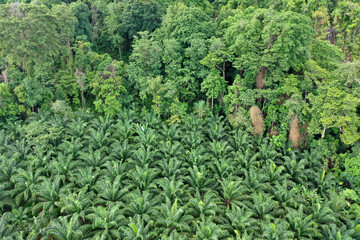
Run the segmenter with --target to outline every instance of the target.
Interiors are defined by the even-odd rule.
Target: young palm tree
[[[223,204],[227,207],[225,208],[230,209],[234,206],[241,206],[245,196],[244,195],[244,190],[242,186],[242,183],[240,179],[234,180],[233,181],[232,176],[230,176],[226,179],[222,179],[224,180],[220,183],[221,185],[221,190],[220,194]]]
[[[335,191],[331,190],[330,192],[329,190],[329,200],[328,198],[329,203],[329,207],[332,211],[334,215],[336,218],[345,222],[349,220],[350,220],[350,218],[346,211],[346,210],[349,206],[349,204],[345,199],[345,198],[337,194]]]
[[[330,204],[326,203],[322,203],[318,202],[318,203],[313,205],[311,209],[311,214],[313,217],[313,219],[318,225],[322,229],[326,228],[329,224],[338,222],[336,220],[336,219],[333,214],[331,209],[327,206]]]
[[[114,126],[114,138],[119,140],[120,141],[124,141],[126,140],[132,142],[134,133],[134,122],[131,120],[126,119],[122,120],[121,119],[117,119],[117,123]]]
[[[80,153],[82,150],[84,146],[84,144],[81,140],[81,138],[77,138],[71,137],[71,140],[69,141],[63,141],[59,146],[59,150],[60,150],[67,155],[71,155],[76,161],[80,156]]]
[[[180,158],[182,154],[183,150],[183,148],[179,142],[175,141],[176,142],[166,141],[162,141],[159,145],[160,153],[163,158],[176,158],[174,157]]]
[[[166,178],[166,177],[159,180],[159,185],[161,189],[161,193],[160,197],[162,197],[164,203],[167,198],[170,199],[171,203],[174,203],[175,200],[178,200],[178,202],[183,203],[187,201],[187,197],[186,197],[184,189],[184,185],[181,179],[180,180],[176,180],[173,178]]]
[[[282,163],[278,161],[277,161],[281,155],[275,150],[273,144],[271,143],[266,143],[268,142],[264,140],[264,142],[257,147],[258,152],[257,153],[257,159],[261,162],[271,161],[274,162],[279,165]]]
[[[95,152],[91,147],[89,150],[89,153],[82,152],[80,153],[80,157],[82,161],[82,165],[85,167],[88,167],[99,168],[103,167],[106,161],[108,161],[108,158],[100,151],[95,150]]]
[[[285,169],[284,172],[286,173],[290,180],[296,184],[303,184],[307,179],[305,171],[304,172],[305,166],[305,160],[296,161],[295,159],[291,159],[287,157],[283,157],[286,159],[284,165]]]
[[[106,203],[111,202],[115,203],[117,202],[121,202],[129,191],[130,186],[124,186],[122,182],[120,177],[116,177],[113,182],[112,182],[105,180],[98,181],[94,188],[97,194],[96,204],[104,205]]]
[[[87,125],[88,127],[88,123],[80,119],[74,119],[68,124],[67,129],[67,135],[73,137],[80,139],[83,139],[87,134],[88,130]]]
[[[13,239],[11,235],[12,231],[12,229],[9,224],[2,219],[0,219],[0,238],[6,240],[8,240]]]
[[[26,143],[25,138],[24,138],[20,141],[16,140],[15,145],[8,145],[9,151],[12,155],[17,161],[25,161],[28,154],[30,153],[31,149]]]
[[[260,192],[266,189],[265,180],[266,179],[264,175],[255,171],[255,168],[251,168],[249,171],[245,169],[244,172],[244,179],[242,184],[244,189],[244,193],[246,193],[248,194]]]
[[[150,231],[154,228],[153,227],[154,224],[152,220],[145,225],[144,221],[142,220],[140,216],[136,216],[138,217],[133,218],[127,227],[123,227],[121,228],[122,232],[122,239],[127,240],[149,240],[156,239],[156,234],[154,231]]]
[[[136,125],[136,129],[135,131],[137,135],[134,140],[136,142],[141,145],[142,145],[146,146],[144,147],[151,146],[155,147],[158,139],[157,140],[158,136],[155,133],[154,129],[153,129],[146,125],[142,125],[138,124]]]
[[[274,197],[274,199],[278,202],[280,209],[281,213],[280,216],[283,216],[285,212],[288,208],[296,209],[297,207],[297,203],[294,199],[296,192],[297,194],[297,189],[293,188],[289,189],[286,182],[285,181],[283,185],[278,184],[271,189],[271,193]]]
[[[91,128],[90,131],[90,135],[87,135],[86,138],[88,141],[89,148],[92,149],[104,151],[106,152],[108,148],[111,143],[110,138],[111,140],[111,137],[110,132],[106,132],[101,128],[100,130],[96,130]]]
[[[195,149],[199,148],[204,141],[204,135],[199,131],[197,131],[196,129],[193,131],[191,131],[185,134],[181,140],[182,144],[183,144],[184,148],[188,150]]]
[[[156,207],[159,203],[159,201],[150,193],[146,191],[145,191],[141,193],[138,189],[132,192],[131,192],[129,196],[128,196],[130,204],[125,208],[125,213],[127,216],[136,217],[140,217],[145,223],[149,223],[157,218],[158,213],[156,209]]]
[[[207,159],[206,158],[205,149],[201,146],[198,148],[192,149],[188,151],[186,151],[184,166],[190,168],[194,167],[195,166],[199,168],[200,167],[206,164]]]
[[[145,145],[140,145],[140,146],[137,150],[133,152],[132,157],[129,161],[132,165],[137,166],[144,166],[146,165],[150,167],[154,167],[157,153],[157,150],[154,150],[150,145],[146,147]]]
[[[0,131],[0,154],[3,154],[7,149],[10,142],[11,137],[10,136],[6,134],[5,129],[4,129]]]
[[[31,209],[27,207],[20,207],[18,208],[13,208],[10,212],[6,212],[2,217],[2,219],[6,220],[12,227],[16,232],[22,233],[21,235],[27,234],[31,231],[32,227],[31,216]]]
[[[263,226],[263,232],[262,239],[273,240],[293,239],[294,237],[294,233],[290,231],[289,230],[289,225],[287,222],[283,221],[279,220],[281,221],[277,221],[274,225],[273,223],[267,224]]]
[[[219,141],[225,138],[227,134],[225,133],[229,130],[227,126],[226,127],[223,121],[221,121],[223,117],[221,116],[216,119],[211,119],[209,123],[208,122],[207,135],[209,140],[211,141],[216,140],[214,141]]]
[[[83,224],[84,224],[86,215],[90,213],[91,206],[92,206],[95,198],[95,194],[92,192],[88,192],[88,190],[86,187],[74,192],[70,192],[61,194],[60,199],[59,205],[61,208],[60,212],[63,214],[68,215],[72,215],[76,214]]]
[[[53,217],[57,217],[59,214],[60,210],[59,206],[60,196],[61,192],[62,192],[66,191],[66,187],[62,187],[61,184],[62,180],[60,177],[56,177],[53,181],[49,180],[46,180],[36,187],[35,195],[38,203],[33,207],[33,211],[32,211],[34,216],[40,214],[47,214]]]
[[[25,204],[25,203],[29,201],[34,202],[35,198],[35,192],[37,187],[42,181],[42,169],[38,169],[34,172],[31,168],[26,171],[22,169],[19,169],[17,173],[11,177],[11,181],[13,182],[14,186],[14,188],[12,192],[12,198],[13,198],[16,205],[16,206],[20,206]]]
[[[242,176],[243,176],[243,170],[249,170],[259,164],[258,163],[256,160],[257,156],[257,155],[252,152],[250,148],[248,150],[247,148],[244,152],[240,151],[237,152],[234,157],[234,164],[236,167],[237,165],[239,170],[236,171],[236,174]]]
[[[97,238],[102,239],[108,239],[110,240],[121,239],[120,227],[125,225],[126,223],[125,219],[121,211],[117,205],[112,205],[112,206],[105,208],[101,206],[92,209],[92,213],[88,214],[87,219],[93,224],[85,226],[88,232],[85,236],[93,239]]]
[[[253,147],[253,140],[250,134],[240,129],[236,129],[233,131],[233,135],[229,140],[229,144],[232,148],[234,152],[240,151],[244,152],[248,149],[250,149],[250,151]]]
[[[130,145],[127,139],[120,143],[119,141],[115,141],[111,146],[111,151],[109,157],[111,159],[115,161],[119,161],[124,162],[128,161],[133,155],[133,146],[131,143]]]
[[[120,178],[120,181],[122,181],[126,179],[127,178],[128,164],[117,161],[107,161],[104,165],[105,168],[102,171],[104,178],[111,182],[112,182],[116,179],[114,178]]]
[[[10,208],[14,206],[14,201],[11,195],[11,190],[6,190],[6,186],[2,183],[0,185],[0,209],[3,210],[5,209],[3,208],[7,208],[12,209]]]
[[[75,186],[79,188],[83,188],[85,187],[89,190],[87,191],[92,191],[95,185],[100,177],[100,172],[95,170],[93,167],[87,167],[85,168],[80,168],[70,177],[70,181],[75,184]]]
[[[113,126],[113,120],[109,118],[111,117],[108,114],[105,119],[101,116],[98,117],[93,119],[91,122],[91,126],[97,131],[101,131],[101,129],[103,133],[110,131]]]
[[[9,188],[13,187],[13,182],[11,182],[11,179],[13,175],[15,175],[18,170],[18,166],[16,160],[13,158],[9,158],[4,156],[0,156],[0,182],[3,186],[3,187],[8,189]]]
[[[261,169],[261,171],[263,174],[266,182],[269,182],[271,186],[274,186],[276,184],[282,183],[284,179],[284,175],[281,173],[285,170],[284,166],[277,166],[275,163],[271,162],[270,163],[270,164]]]
[[[203,198],[198,194],[188,202],[188,214],[193,216],[195,218],[193,219],[198,219],[201,221],[205,221],[209,220],[217,214],[217,207],[216,203],[220,201],[219,200],[217,196],[213,193],[209,191],[205,193]]]
[[[75,160],[72,155],[65,155],[62,153],[58,153],[60,154],[56,157],[58,158],[50,164],[52,168],[54,175],[58,175],[63,177],[64,181],[66,181],[70,175],[75,169],[79,167],[79,161]]]
[[[136,166],[136,168],[129,171],[130,183],[130,188],[137,188],[141,190],[141,191],[150,190],[155,190],[157,187],[155,183],[156,178],[158,174],[156,169],[152,168],[149,168],[146,164],[143,168],[138,166]]]
[[[229,232],[233,232],[241,235],[246,233],[247,232],[255,232],[259,230],[259,224],[252,218],[253,216],[253,212],[251,211],[245,210],[244,208],[236,206],[233,206],[231,210],[230,211],[226,211],[226,217],[228,224],[225,225],[229,227],[227,227]]]
[[[50,239],[65,240],[82,240],[83,238],[83,231],[85,230],[83,226],[81,226],[78,219],[80,217],[76,214],[75,214],[70,217],[60,217],[56,220],[51,221],[51,222],[47,228],[46,232],[48,236]]]
[[[176,158],[169,158],[171,159],[164,158],[163,160],[159,162],[159,166],[161,171],[161,176],[163,176],[169,178],[173,178],[176,180],[178,180],[183,174],[181,173],[185,171],[183,170],[182,166],[182,162],[180,161]]]
[[[162,236],[168,236],[175,230],[180,233],[184,233],[192,231],[189,225],[189,224],[193,217],[187,214],[186,215],[186,210],[182,207],[178,207],[177,200],[172,204],[171,203],[170,199],[166,199],[166,203],[162,205],[158,208],[159,214],[159,216],[155,224],[158,228],[159,232]]]
[[[181,133],[180,135],[181,130],[178,124],[173,124],[169,125],[165,124],[162,124],[162,130],[160,130],[162,136],[162,140],[163,138],[164,142],[168,142],[166,141],[174,142],[180,140]]]
[[[214,141],[209,143],[210,155],[211,155],[213,159],[226,159],[228,158],[231,151],[231,147],[229,146],[227,141]]]
[[[214,223],[210,220],[206,221],[203,221],[197,224],[196,231],[196,235],[194,239],[197,240],[213,240],[226,239],[224,238],[228,235],[227,231],[223,230],[222,227],[219,226]]]
[[[254,193],[252,196],[252,201],[248,201],[245,203],[247,208],[252,211],[253,215],[254,218],[267,221],[272,220],[276,217],[275,216],[279,214],[279,209],[276,201],[272,200],[272,197],[260,193],[258,194]]]
[[[208,171],[206,171],[203,165],[199,170],[198,167],[194,166],[193,168],[188,168],[189,174],[186,178],[186,180],[190,187],[189,191],[193,194],[197,192],[199,192],[203,197],[203,194],[207,191],[211,189],[214,183],[213,179],[207,177],[208,173]]]
[[[315,238],[319,236],[319,234],[316,227],[317,225],[313,220],[313,216],[311,215],[306,216],[303,212],[303,205],[300,205],[299,209],[295,211],[296,210],[290,210],[288,214],[286,216],[286,220],[287,220],[289,224],[289,228],[294,234],[294,238],[297,239],[311,239]]]
[[[339,228],[334,224],[330,224],[329,227],[325,228],[322,232],[323,233],[323,237],[328,240],[352,240],[357,238],[353,238],[352,234],[353,230],[349,229],[344,225],[340,228]]]
[[[217,160],[214,160],[210,166],[209,168],[210,168],[216,177],[218,179],[221,181],[225,178],[229,177],[230,174],[233,173],[234,166],[231,161],[228,160],[230,159],[221,159]]]

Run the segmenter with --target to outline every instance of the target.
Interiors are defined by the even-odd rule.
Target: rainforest
[[[189,0],[0,0],[0,239],[95,240],[119,239],[130,240],[307,240],[360,240],[360,0]]]

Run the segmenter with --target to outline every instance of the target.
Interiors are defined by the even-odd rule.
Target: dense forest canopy
[[[7,239],[281,239],[360,239],[360,30],[360,0],[135,0],[112,1],[104,0],[0,0],[0,237]]]

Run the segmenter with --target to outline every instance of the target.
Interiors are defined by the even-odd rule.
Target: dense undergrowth
[[[67,118],[45,112],[34,115],[24,122],[15,122],[4,125],[0,133],[0,198],[1,208],[0,237],[4,239],[222,239],[337,239],[360,239],[359,211],[349,196],[352,190],[341,187],[318,149],[300,150],[288,146],[274,147],[271,139],[258,137],[240,129],[230,127],[220,116],[203,119],[188,114],[180,124],[169,124],[152,113],[138,113],[125,109],[113,119],[94,116],[86,111],[80,111]]]

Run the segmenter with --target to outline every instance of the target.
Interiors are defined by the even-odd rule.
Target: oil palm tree
[[[213,192],[209,191],[205,193],[203,197],[198,193],[194,198],[190,199],[189,203],[188,204],[188,214],[193,216],[195,218],[193,219],[198,219],[201,221],[206,221],[212,219],[217,213],[217,204],[219,201],[218,197]]]
[[[156,219],[158,215],[156,208],[159,202],[156,197],[152,194],[151,193],[146,191],[142,192],[138,189],[129,194],[127,197],[129,198],[129,203],[130,203],[125,209],[125,215],[133,217],[140,217],[145,223],[149,223]]]
[[[180,233],[184,233],[192,231],[189,225],[189,224],[192,219],[191,215],[186,214],[186,210],[182,207],[178,207],[178,204],[176,199],[174,203],[171,203],[170,199],[166,199],[166,203],[159,206],[158,210],[159,212],[159,216],[155,224],[158,228],[159,232],[162,236],[168,236],[175,230]]]
[[[156,169],[152,168],[150,168],[146,165],[143,167],[136,166],[136,168],[129,171],[130,183],[130,187],[133,188],[137,188],[141,190],[142,191],[149,190],[153,190],[157,189],[157,187],[155,183],[156,178],[158,174]]]
[[[79,190],[75,190],[74,192],[68,191],[67,193],[65,192],[60,195],[60,198],[59,205],[61,208],[60,210],[61,214],[70,215],[74,215],[76,214],[79,220],[84,224],[86,215],[90,213],[91,206],[92,206],[95,198],[95,194],[92,192],[88,192],[88,190],[86,187]]]
[[[129,191],[130,186],[124,186],[122,182],[120,177],[117,177],[111,182],[107,180],[102,180],[98,181],[94,188],[97,194],[96,204],[98,204],[102,205],[108,202],[114,202],[112,203],[121,202]]]
[[[294,234],[294,238],[297,239],[312,239],[318,237],[319,235],[317,228],[317,224],[313,221],[313,217],[312,215],[308,215],[306,216],[303,212],[303,205],[300,205],[299,209],[297,210],[290,210],[288,214],[286,215],[286,219],[289,224],[289,228]]]
[[[243,207],[233,206],[231,210],[230,211],[226,211],[225,216],[226,214],[227,224],[226,225],[229,232],[234,232],[236,235],[236,232],[241,235],[246,233],[247,232],[255,232],[259,230],[259,224],[254,220],[252,211],[245,210],[245,208]]]
[[[260,220],[266,220],[264,221],[273,220],[279,213],[279,208],[277,202],[272,199],[272,197],[261,193],[257,194],[255,192],[252,196],[252,197],[251,201],[246,201],[245,204],[247,208],[248,209],[253,212],[253,217]]]
[[[14,188],[11,195],[14,200],[14,201],[17,206],[20,206],[24,204],[29,201],[34,202],[35,198],[35,193],[36,189],[43,179],[42,176],[42,169],[38,169],[34,172],[33,169],[28,169],[27,171],[23,169],[19,169],[17,173],[11,177],[11,181],[13,182],[14,186]]]
[[[133,146],[131,143],[130,145],[127,139],[120,143],[119,141],[115,141],[111,146],[111,151],[109,157],[111,160],[125,162],[132,158],[133,152]]]
[[[104,169],[102,169],[103,177],[107,179],[108,181],[112,182],[117,178],[119,178],[121,182],[127,178],[128,165],[127,163],[123,163],[119,161],[107,161],[104,165]]]
[[[161,171],[161,175],[168,178],[173,178],[176,180],[177,180],[181,177],[184,170],[182,167],[182,162],[180,161],[176,158],[171,158],[169,159],[165,158],[160,161],[159,163],[159,167]]]
[[[226,230],[224,230],[221,226],[217,225],[210,220],[206,221],[203,221],[198,223],[196,229],[196,235],[194,239],[197,240],[214,240],[225,239],[225,238],[228,234]]]
[[[62,187],[61,184],[62,180],[60,177],[56,177],[52,181],[48,179],[43,181],[43,182],[36,187],[35,193],[37,201],[37,203],[33,208],[32,213],[33,211],[33,215],[43,214],[47,214],[53,217],[58,217],[60,210],[60,204],[59,204],[61,192],[66,191],[66,187]]]
[[[108,157],[104,156],[104,155],[101,151],[93,150],[91,147],[89,150],[89,153],[85,152],[81,152],[80,155],[80,157],[82,161],[82,166],[87,167],[99,168],[103,167],[106,161],[108,161]]]
[[[273,240],[293,239],[294,237],[294,233],[289,230],[289,224],[285,221],[278,221],[274,224],[275,223],[270,223],[263,226],[263,230],[262,239]]]
[[[226,207],[226,208],[230,209],[234,206],[241,206],[244,199],[244,190],[242,186],[242,183],[240,179],[234,180],[233,181],[232,176],[230,176],[226,179],[222,179],[224,180],[220,183],[221,185],[221,190],[220,195],[223,203]]]
[[[159,196],[162,198],[164,203],[166,199],[170,199],[171,203],[172,203],[176,200],[181,203],[186,202],[187,198],[184,189],[184,185],[182,179],[176,180],[173,178],[169,178],[165,177],[161,179],[160,179],[158,183],[161,189],[161,193]]]
[[[138,217],[133,218],[130,223],[125,227],[121,227],[123,239],[126,240],[151,240],[156,239],[157,234],[153,231],[151,231],[153,228],[154,223],[155,222],[151,221],[146,224],[144,222],[139,215]]]
[[[100,177],[100,172],[95,170],[93,167],[87,167],[85,168],[78,168],[76,172],[73,173],[69,179],[75,186],[79,188],[83,188],[85,187],[89,190],[87,191],[92,191],[95,185]]]
[[[93,239],[97,238],[106,240],[110,240],[121,239],[120,227],[125,225],[126,222],[121,210],[120,210],[119,206],[115,205],[110,205],[112,206],[106,208],[102,206],[94,207],[92,209],[92,213],[88,214],[87,218],[92,224],[86,226],[87,232],[85,236]]]
[[[84,239],[83,236],[84,226],[81,226],[79,222],[79,217],[76,213],[74,215],[66,217],[59,217],[58,219],[51,221],[51,222],[47,228],[46,232],[48,237],[50,237],[50,239],[65,240],[79,240]]]
[[[199,170],[199,168],[195,166],[192,168],[188,168],[189,175],[185,178],[190,187],[189,191],[194,194],[194,193],[198,192],[202,195],[208,190],[210,190],[215,182],[214,181],[213,179],[207,177],[209,171],[204,168],[206,167],[202,166]]]

